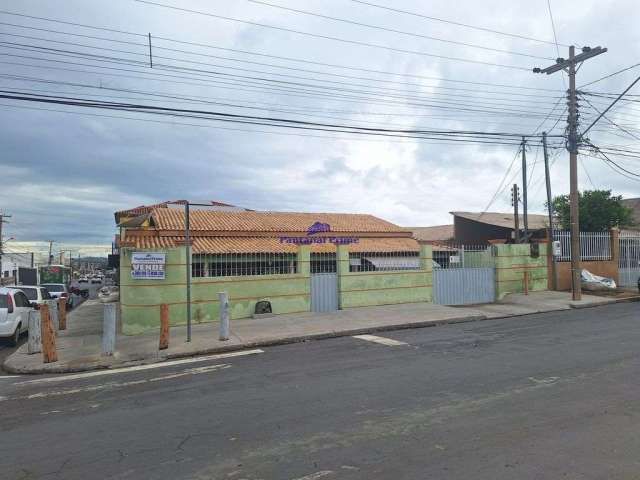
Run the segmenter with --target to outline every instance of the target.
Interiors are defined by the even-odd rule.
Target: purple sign
[[[319,222],[314,222],[307,230],[307,237],[296,237],[284,236],[280,237],[280,243],[294,244],[299,245],[321,244],[332,243],[338,245],[347,245],[359,242],[359,238],[352,236],[312,236],[316,234],[321,233],[331,232],[330,224]]]

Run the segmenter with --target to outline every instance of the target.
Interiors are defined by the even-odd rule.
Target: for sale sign
[[[158,280],[165,279],[165,253],[147,252],[137,252],[132,254],[131,267],[132,265],[131,273],[132,279],[138,279],[149,280],[147,279]]]

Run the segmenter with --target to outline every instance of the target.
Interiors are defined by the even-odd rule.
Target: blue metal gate
[[[338,310],[338,280],[337,273],[311,273],[311,310],[314,312],[330,312]]]

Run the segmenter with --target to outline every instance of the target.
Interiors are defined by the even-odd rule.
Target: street
[[[61,478],[204,479],[423,479],[636,478],[640,469],[638,422],[640,414],[638,381],[640,326],[637,302],[603,307],[401,331],[296,344],[203,358],[194,358],[115,371],[101,371],[63,376],[0,377],[1,470],[5,479]]]

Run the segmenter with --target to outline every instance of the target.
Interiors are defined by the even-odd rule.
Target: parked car
[[[21,290],[0,287],[0,337],[9,338],[12,345],[16,345],[21,334],[28,331],[28,327],[29,313],[34,309],[26,295]]]
[[[102,283],[102,279],[98,276],[93,276],[90,281],[91,284],[98,284]]]
[[[101,303],[108,303],[115,302],[119,301],[119,288],[116,286],[105,286],[100,289],[98,294],[98,298]]]
[[[40,304],[42,304],[45,300],[49,300],[52,298],[46,288],[42,286],[21,285],[19,286],[8,286],[7,288],[14,290],[19,290],[23,292],[26,296],[30,302],[32,306],[37,309]]]
[[[60,297],[63,297],[67,299],[67,306],[72,307],[71,301],[71,297],[68,290],[66,284],[58,283],[47,283],[40,285],[46,288],[49,293],[52,299],[56,299]]]
[[[89,283],[89,278],[88,280],[87,276],[81,276],[78,281],[78,283]]]

